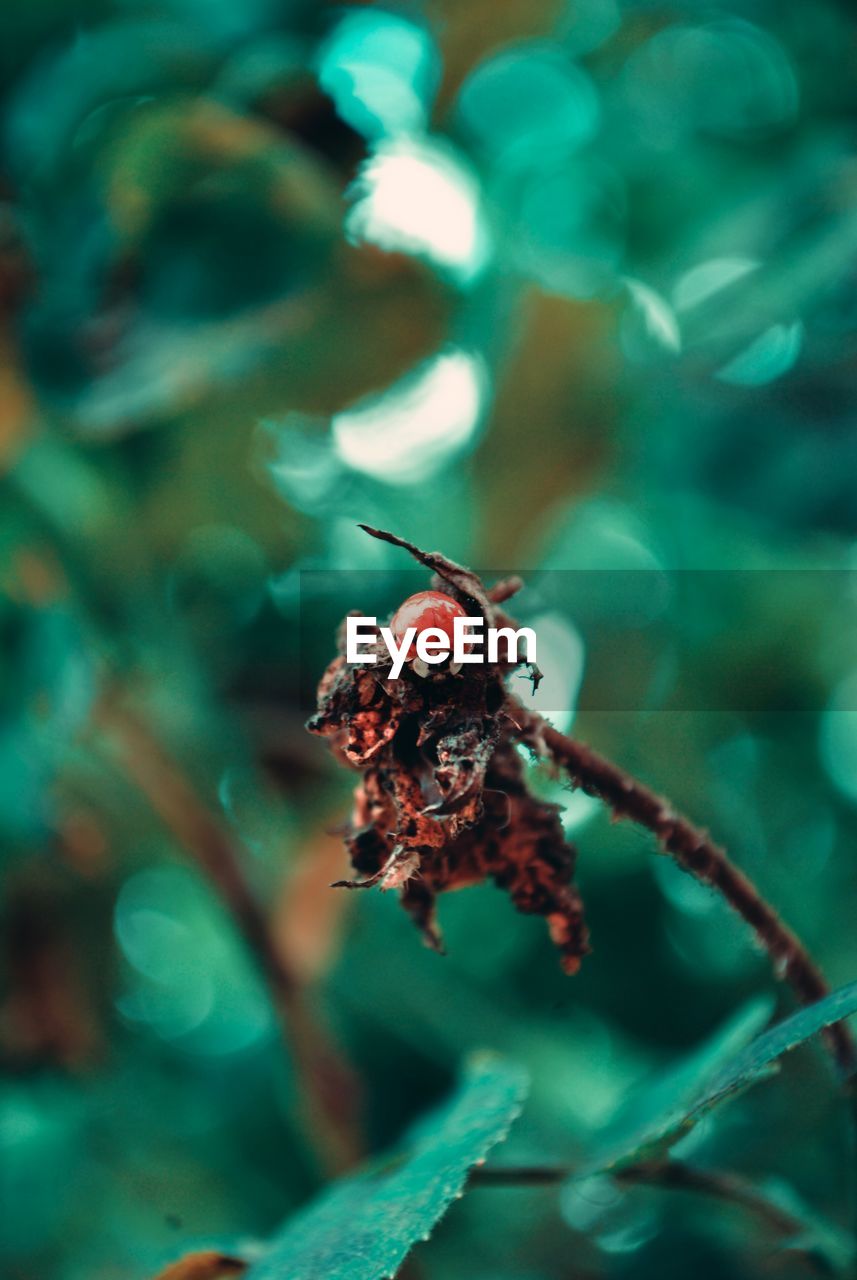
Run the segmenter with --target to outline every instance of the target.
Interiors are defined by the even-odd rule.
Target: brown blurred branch
[[[338,1173],[356,1163],[362,1153],[357,1120],[359,1089],[357,1079],[311,1014],[299,983],[276,946],[265,914],[249,886],[242,867],[241,854],[228,833],[205,804],[177,761],[170,756],[141,716],[124,705],[112,691],[102,696],[95,710],[95,721],[113,742],[125,775],[134,783],[175,838],[212,880],[233,916],[266,979],[294,1061],[300,1092],[307,1106],[307,1128],[328,1173]]]
[[[61,889],[46,874],[38,872],[13,881],[7,890],[0,932],[7,991],[0,1009],[0,1057],[13,1069],[50,1063],[70,1071],[80,1070],[96,1057],[101,1047],[100,1030],[87,985],[80,970],[79,953],[64,916]]]
[[[584,744],[559,732],[539,715],[510,698],[509,713],[520,730],[521,739],[537,753],[556,762],[585,793],[599,798],[619,817],[627,817],[648,829],[682,869],[718,891],[751,928],[770,957],[776,976],[789,983],[802,1005],[814,1003],[829,993],[829,985],[802,942],[767,903],[749,878],[732,863],[724,849],[714,843],[708,833],[674,810],[670,803],[631,775]],[[845,1023],[837,1023],[826,1030],[826,1039],[837,1067],[845,1081],[853,1080],[857,1071],[857,1047]]]

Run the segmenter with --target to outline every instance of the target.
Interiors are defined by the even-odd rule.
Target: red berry
[[[398,609],[392,619],[391,628],[398,644],[401,644],[408,628],[415,627],[418,634],[429,628],[437,628],[448,637],[450,651],[453,647],[453,630],[455,617],[468,617],[467,611],[453,598],[439,591],[426,590],[410,596]],[[408,654],[409,659],[415,655],[415,646],[412,644]]]

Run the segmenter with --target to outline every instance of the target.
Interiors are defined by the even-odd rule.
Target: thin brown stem
[[[509,713],[519,729],[521,739],[539,754],[555,761],[583,791],[602,800],[617,816],[628,818],[647,828],[685,871],[719,891],[731,907],[749,924],[771,959],[775,974],[790,985],[801,1004],[812,1004],[828,994],[829,988],[823,974],[799,938],[779,917],[748,877],[733,864],[724,849],[714,843],[708,833],[674,810],[670,803],[634,777],[586,745],[559,732],[544,719],[515,700],[510,700]],[[843,1079],[851,1080],[857,1072],[857,1048],[845,1023],[838,1023],[827,1029],[826,1040]]]
[[[765,1222],[777,1233],[786,1236],[803,1236],[807,1227],[799,1218],[767,1197],[750,1182],[730,1172],[702,1169],[678,1160],[665,1160],[639,1164],[620,1173],[617,1180],[624,1183],[653,1185],[668,1190],[701,1194],[744,1208]]]
[[[335,1175],[357,1162],[361,1153],[357,1121],[358,1085],[353,1073],[309,1011],[300,985],[276,945],[265,914],[245,878],[240,854],[229,834],[210,811],[175,759],[163,747],[141,717],[108,693],[96,706],[95,720],[113,742],[122,769],[184,849],[209,877],[228,907],[266,979],[285,1036],[292,1052],[299,1089],[307,1110],[306,1127],[326,1171]]]
[[[806,1225],[800,1218],[783,1208],[760,1191],[750,1182],[731,1172],[701,1169],[683,1162],[671,1160],[644,1162],[612,1175],[617,1182],[627,1185],[649,1185],[671,1191],[688,1192],[711,1197],[746,1210],[764,1223],[779,1236],[797,1238],[805,1235]],[[576,1171],[568,1165],[504,1166],[473,1169],[470,1178],[470,1186],[497,1187],[531,1187],[557,1185],[573,1177]],[[807,1250],[807,1257],[821,1273],[828,1274],[828,1269],[822,1260]]]
[[[575,1170],[569,1165],[510,1165],[486,1167],[476,1166],[471,1171],[468,1181],[469,1187],[482,1186],[498,1188],[507,1187],[528,1187],[551,1186],[559,1184],[574,1176]]]

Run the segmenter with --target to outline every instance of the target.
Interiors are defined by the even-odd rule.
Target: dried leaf
[[[186,1255],[181,1259],[169,1265],[156,1276],[155,1280],[224,1280],[228,1277],[238,1276],[245,1272],[248,1264],[240,1259],[211,1250],[206,1250]]]

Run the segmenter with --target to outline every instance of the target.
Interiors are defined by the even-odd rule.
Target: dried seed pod
[[[356,878],[337,883],[348,888],[396,889],[429,946],[442,949],[434,907],[439,894],[490,879],[509,894],[518,911],[544,916],[566,972],[574,973],[589,948],[581,901],[573,882],[575,849],[565,840],[557,808],[534,797],[527,789],[523,763],[516,742],[517,726],[505,710],[505,679],[519,663],[470,664],[459,674],[444,668],[427,681],[409,665],[392,681],[379,644],[376,665],[367,668],[346,663],[341,632],[340,655],[330,664],[318,688],[318,710],[307,728],[329,739],[340,760],[362,772],[346,841]],[[478,611],[488,625],[509,625],[509,619],[495,607],[521,585],[516,580],[487,590],[476,575],[436,553],[425,553],[394,535],[367,528],[368,533],[403,547],[434,572],[444,590],[421,593],[404,604],[409,617],[430,596],[428,608],[440,601],[446,618]]]
[[[456,617],[467,618],[466,609],[453,597],[443,592],[429,590],[416,593],[403,602],[393,616],[390,627],[400,645],[410,627],[414,627],[418,632],[431,628],[436,629],[445,635],[451,650],[453,645],[453,624]],[[413,645],[412,650],[408,655],[409,661],[413,656]]]

